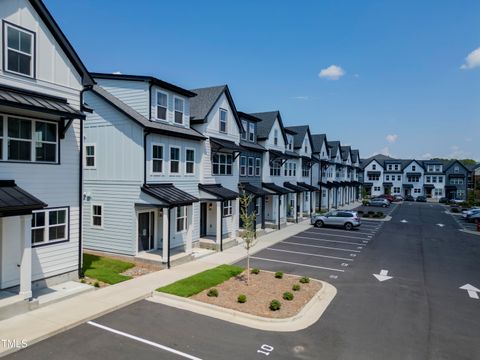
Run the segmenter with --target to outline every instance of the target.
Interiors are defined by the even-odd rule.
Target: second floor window
[[[162,92],[157,92],[157,116],[156,114],[157,119],[163,120],[167,120],[167,108],[168,98],[167,94],[166,94]]]
[[[256,158],[255,161],[255,176],[261,176],[261,160],[260,158]]]
[[[219,124],[219,131],[225,133],[227,132],[227,123],[228,113],[226,110],[222,109],[220,109]]]
[[[254,159],[253,157],[249,157],[248,160],[248,176],[253,176],[254,174]]]
[[[192,149],[187,149],[186,152],[186,174],[194,174],[195,155],[195,151]]]
[[[241,156],[240,159],[240,176],[246,176],[246,163],[247,161],[245,156]]]
[[[159,145],[153,145],[152,148],[152,172],[155,173],[163,173],[163,146]]]
[[[178,174],[179,172],[180,153],[180,149],[176,147],[171,147],[170,150],[170,173],[173,174]]]
[[[270,175],[273,176],[280,176],[281,164],[279,161],[275,160],[271,162],[270,169]]]
[[[34,33],[13,26],[7,23],[5,27],[4,52],[5,70],[30,77],[34,77]]]
[[[213,175],[232,175],[232,165],[233,159],[231,154],[215,154],[213,157],[212,165],[212,169]]]
[[[278,131],[276,128],[274,131],[274,145],[278,145]]]
[[[95,168],[96,164],[96,160],[95,145],[93,144],[88,144],[86,145],[85,146],[85,167],[88,168]]]
[[[174,119],[175,123],[179,124],[183,124],[184,108],[184,100],[180,98],[175,98],[174,104],[175,108],[175,112]]]
[[[310,175],[310,169],[308,165],[309,164],[303,164],[302,167],[302,176],[305,177],[309,177]]]
[[[454,173],[459,173],[459,169],[460,171],[459,166],[455,166],[454,169]]]

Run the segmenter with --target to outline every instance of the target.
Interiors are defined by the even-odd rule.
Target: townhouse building
[[[446,161],[442,160],[434,160],[396,159],[382,155],[377,155],[368,159],[362,160],[363,178],[363,185],[368,194],[372,196],[377,196],[383,194],[399,195],[406,196],[410,195],[414,197],[423,196],[437,200],[442,197],[446,197],[450,199],[466,200],[468,189],[468,180],[471,173],[467,167],[457,160]]]
[[[147,253],[154,255],[151,259],[163,262],[169,266],[172,253],[190,255],[193,247],[199,241],[200,235],[198,224],[200,215],[198,184],[201,178],[204,135],[190,127],[190,101],[195,93],[153,77],[143,76],[93,73],[96,84],[84,94],[85,100],[94,110],[86,117],[84,135],[85,139],[84,174],[84,228],[84,248],[93,250],[136,257],[141,257]]]
[[[92,85],[93,81],[73,48],[41,1],[37,0],[4,1],[0,1],[2,52],[0,71],[0,291],[0,298],[12,298],[21,302],[34,296],[34,289],[77,278],[81,270],[81,215],[82,171],[81,167],[82,135],[82,122],[85,117],[82,95],[83,89]]]
[[[199,182],[198,186],[200,199],[200,236],[202,245],[220,250],[224,250],[224,245],[231,246],[236,244],[236,238],[238,234],[240,209],[239,204],[239,157],[242,149],[240,145],[241,135],[248,129],[244,129],[231,94],[227,85],[217,86],[191,90],[197,95],[191,101],[191,121],[192,127],[207,138],[202,144]],[[258,158],[251,155],[253,159]],[[247,172],[249,171],[247,162]]]
[[[328,183],[327,172],[330,162],[330,156],[326,134],[313,134],[312,139],[313,151],[312,155],[315,159],[312,168],[312,184],[318,184],[319,190],[315,196],[315,212],[318,212],[322,209],[328,209],[329,202],[330,187]]]

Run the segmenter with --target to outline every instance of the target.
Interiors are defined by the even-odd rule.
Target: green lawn
[[[135,266],[133,263],[123,261],[90,254],[83,254],[83,272],[87,277],[96,279],[105,283],[114,284],[133,278],[132,277],[119,274]]]
[[[242,273],[244,269],[240,267],[231,265],[221,265],[217,267],[209,270],[207,270],[187,278],[178,281],[169,285],[157,289],[157,291],[171,294],[183,297],[189,297],[207,289],[222,283],[234,276]]]

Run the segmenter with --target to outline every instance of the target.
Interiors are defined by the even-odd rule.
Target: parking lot
[[[451,213],[451,214],[461,229],[471,231],[477,231],[476,228],[476,224],[474,223],[470,223],[465,220],[464,219],[462,215],[463,214],[457,214]]]
[[[387,216],[392,214],[402,203],[391,203],[391,205],[390,206],[385,208],[376,206],[360,206],[355,209],[357,211],[364,211],[362,212],[367,213],[370,211],[378,212],[382,212]]]

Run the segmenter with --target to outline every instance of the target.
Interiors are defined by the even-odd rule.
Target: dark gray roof
[[[243,149],[233,141],[210,137],[210,140],[212,147],[218,150],[226,150],[235,152],[240,151]]]
[[[285,188],[290,189],[297,193],[305,192],[306,189],[296,185],[289,182],[284,182],[283,185]]]
[[[34,210],[40,210],[48,205],[16,185],[14,180],[0,180],[0,217],[18,214],[23,214],[30,213]]]
[[[358,149],[353,149],[352,151],[351,149],[352,158],[352,162],[355,162],[360,160],[360,156],[359,151]]]
[[[93,85],[92,91],[102,98],[128,117],[143,127],[153,132],[157,132],[165,135],[183,138],[187,138],[197,140],[202,140],[206,138],[194,129],[151,121],[146,118],[126,104],[98,85]]]
[[[294,191],[286,189],[277,185],[273,183],[262,183],[262,187],[266,188],[268,190],[280,195],[288,194],[289,193],[293,193]]]
[[[233,200],[239,197],[239,194],[236,192],[226,188],[219,184],[199,184],[198,186],[200,190],[202,190],[210,194],[215,196],[224,201],[229,200]]]
[[[46,113],[70,119],[72,118],[85,119],[85,114],[75,109],[69,105],[66,99],[43,94],[14,87],[4,85],[0,85],[0,105]]]
[[[258,151],[264,152],[267,151],[263,146],[259,145],[259,144],[241,140],[239,145],[247,150]]]
[[[341,154],[342,160],[346,160],[345,161],[348,159],[348,155],[350,154],[351,148],[350,146],[341,146]]]
[[[94,81],[71,44],[60,28],[55,20],[51,14],[41,0],[29,0],[30,3],[38,14],[62,49],[73,65],[79,73],[82,78],[82,84],[85,86],[93,85]]]
[[[239,188],[241,190],[239,191],[246,190],[244,191],[252,194],[256,196],[266,196],[271,195],[271,193],[264,190],[263,188],[255,186],[251,184],[246,182],[243,182],[239,184]]]
[[[327,142],[329,149],[331,158],[335,158],[337,154],[340,149],[340,141],[329,141]]]
[[[294,140],[294,148],[298,149],[302,147],[304,138],[307,133],[309,133],[309,126],[307,125],[302,125],[300,126],[294,126],[286,127],[286,129],[288,129],[294,132],[296,134],[293,136]],[[309,136],[310,142],[312,142],[312,139],[310,133]]]
[[[277,118],[279,122],[282,134],[285,142],[287,141],[286,137],[285,130],[281,116],[279,111],[277,109],[276,111],[262,112],[249,114],[262,120],[257,123],[257,139],[262,140],[267,139],[269,135],[274,123]]]
[[[311,191],[317,191],[320,189],[316,187],[311,185],[304,182],[299,182],[296,184]]]
[[[314,134],[313,136],[312,134],[313,152],[315,153],[319,153],[321,152],[322,144],[327,141],[327,139],[326,134]]]
[[[190,205],[195,202],[199,202],[199,199],[182,190],[181,190],[176,187],[171,183],[165,183],[163,184],[147,184],[142,187],[142,191],[166,203],[170,206],[183,206]]]

